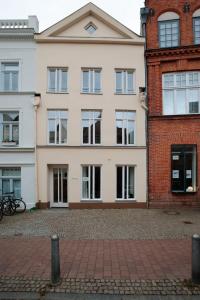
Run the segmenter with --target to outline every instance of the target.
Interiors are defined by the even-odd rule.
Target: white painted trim
[[[171,11],[167,11],[169,12],[166,12],[162,14],[158,17],[158,21],[162,21],[173,20],[180,19],[179,15],[176,13]]]

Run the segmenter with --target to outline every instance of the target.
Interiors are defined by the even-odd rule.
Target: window
[[[67,68],[48,68],[48,92],[55,93],[67,93],[67,76],[68,72]]]
[[[116,70],[116,94],[133,94],[134,92],[134,70]]]
[[[172,20],[168,21],[165,21],[159,22],[159,35],[160,47],[162,48],[173,47],[177,47],[179,44],[179,20]]]
[[[97,28],[91,21],[85,28],[85,29],[91,36],[97,29]]]
[[[89,166],[82,166],[82,199],[85,200],[99,200],[101,197],[101,167],[99,166],[95,166],[91,165]]]
[[[2,62],[1,65],[1,90],[4,91],[8,92],[11,91],[18,91],[19,87],[19,63],[17,62]]]
[[[199,70],[194,72],[174,73],[163,74],[163,111],[164,115],[190,114],[196,114],[200,113],[200,74]]]
[[[134,200],[135,196],[134,195],[134,167],[132,166],[117,166],[117,199],[122,200]]]
[[[22,197],[21,196],[21,169],[16,167],[9,168],[5,167],[6,168],[0,168],[0,195],[1,195],[14,192],[14,195],[18,198]]]
[[[172,172],[171,176],[172,180],[172,192],[195,192],[196,190],[196,145],[172,145],[172,152],[171,156],[172,166]]]
[[[90,93],[97,94],[101,93],[101,69],[82,69],[82,92],[85,93]]]
[[[135,112],[129,111],[117,111],[116,114],[116,128],[117,144],[124,145],[133,145],[135,142]]]
[[[82,128],[83,144],[87,144],[89,145],[96,144],[100,144],[101,142],[101,111],[82,111]]]
[[[49,110],[48,113],[48,128],[49,144],[66,144],[67,142],[67,119],[68,115],[67,111],[61,110],[62,111]]]
[[[200,16],[198,17],[193,18],[194,34],[194,43],[196,44],[200,44]]]
[[[158,30],[159,42],[160,48],[176,47],[179,46],[179,39],[180,41],[179,34],[179,16],[177,13],[170,11],[169,11],[160,15],[158,19]]]
[[[3,143],[15,143],[17,146],[19,143],[19,112],[13,111],[9,111],[7,112],[0,112],[0,142]]]

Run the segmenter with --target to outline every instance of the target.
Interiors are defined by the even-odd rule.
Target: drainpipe
[[[36,203],[37,203],[39,198],[38,187],[38,170],[37,153],[37,110],[40,105],[41,99],[41,94],[37,94],[37,92],[34,96],[34,100],[33,104],[34,108],[34,115],[35,131],[34,136],[35,154],[35,189]]]
[[[144,7],[140,9],[141,29],[141,35],[145,38],[144,51],[144,59],[145,65],[144,63],[145,73],[145,88],[140,88],[140,99],[141,105],[146,111],[145,127],[146,137],[146,163],[147,161],[146,168],[146,172],[147,176],[146,180],[147,184],[146,196],[147,202],[147,208],[149,208],[148,186],[149,180],[148,170],[149,162],[149,150],[148,143],[149,145],[148,132],[148,81],[147,70],[146,51],[147,47],[146,32],[146,24],[148,17],[150,13],[150,9],[148,7]]]

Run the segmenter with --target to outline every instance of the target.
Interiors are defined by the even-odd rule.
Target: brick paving
[[[84,279],[109,279],[136,280],[177,279],[186,279],[190,278],[191,272],[191,240],[159,240],[155,241],[149,240],[144,241],[122,240],[61,240],[60,246],[61,260],[61,273],[63,278],[69,279],[73,278]],[[0,240],[0,276],[23,276],[29,278],[35,277],[37,278],[48,279],[50,275],[50,240],[46,238],[6,238]]]
[[[0,292],[16,291],[45,293],[49,292],[72,293],[88,293],[124,295],[200,295],[200,287],[192,285],[190,281],[191,273],[191,234],[199,232],[200,224],[199,213],[192,210],[181,210],[176,214],[167,214],[160,210],[135,210],[83,211],[49,210],[44,212],[38,211],[4,219],[0,226]],[[59,287],[54,288],[49,285],[50,271],[50,234],[57,232],[60,236],[61,270],[62,282]],[[184,221],[192,221],[190,225],[184,223]]]

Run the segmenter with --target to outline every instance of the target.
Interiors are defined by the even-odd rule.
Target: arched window
[[[194,43],[196,44],[200,44],[200,9],[199,9],[195,11],[193,15],[193,25],[194,39]]]
[[[159,16],[158,21],[159,41],[160,48],[176,47],[179,46],[179,39],[180,41],[179,32],[179,15],[174,12],[169,12],[166,12]]]

